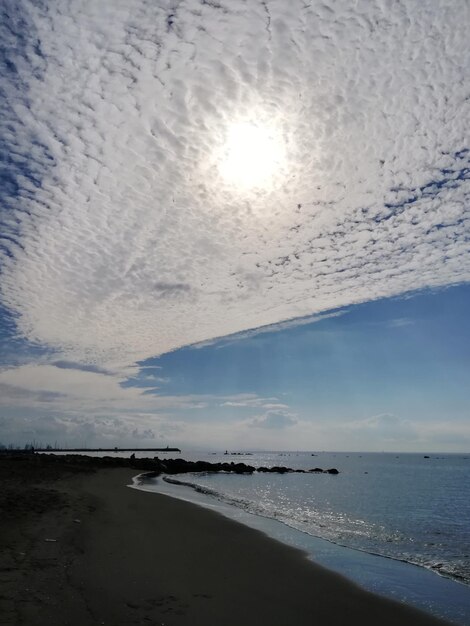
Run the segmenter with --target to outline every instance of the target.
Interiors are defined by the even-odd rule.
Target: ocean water
[[[284,465],[295,469],[338,468],[339,475],[317,474],[276,474],[256,473],[252,475],[218,474],[188,474],[166,477],[149,484],[144,488],[190,499],[185,495],[190,489],[199,499],[199,503],[222,507],[224,513],[244,521],[236,512],[254,515],[259,520],[274,520],[285,528],[302,533],[303,537],[324,540],[332,546],[341,546],[350,551],[330,553],[316,543],[311,550],[306,539],[296,543],[313,554],[317,561],[318,552],[325,551],[325,564],[338,563],[338,571],[351,574],[340,566],[354,561],[353,552],[357,555],[357,568],[351,567],[352,577],[368,588],[415,604],[461,624],[470,624],[470,455],[423,454],[349,453],[270,452],[237,455],[185,453],[180,455],[187,460],[196,460],[244,462],[254,466]],[[402,570],[389,567],[378,573],[386,559],[376,557],[386,557],[390,564],[412,564],[419,567]],[[400,578],[415,579],[415,592],[407,582],[400,590]],[[382,578],[383,586],[377,583],[377,575]],[[274,530],[282,538],[283,531]],[[265,531],[262,521],[258,526]]]
[[[174,477],[188,483],[210,495],[255,514],[276,519],[303,532],[349,547],[413,563],[470,585],[470,455],[430,455],[428,460],[421,454],[318,454],[312,458],[311,453],[261,453],[250,456],[208,455],[207,460],[242,461],[254,466],[284,465],[296,469],[326,468],[335,467],[341,472],[338,476],[323,474],[276,474],[256,473],[250,476],[226,474],[194,474]]]

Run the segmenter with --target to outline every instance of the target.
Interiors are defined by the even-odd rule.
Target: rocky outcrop
[[[214,463],[203,461],[198,461],[194,462],[181,459],[176,459],[160,460],[156,458],[154,460],[160,463],[163,473],[171,474],[190,473],[227,472],[239,474],[250,474],[254,472],[255,468],[244,463],[224,462]]]
[[[278,473],[283,474],[289,472],[293,472],[294,470],[290,468],[282,466],[275,466],[271,467],[261,467],[257,468],[257,471],[261,473]]]
[[[281,474],[290,473],[325,473],[334,475],[335,474],[339,474],[339,472],[336,468],[332,468],[327,470],[317,467],[309,470],[297,469],[293,469],[288,467],[282,466],[274,466],[272,467],[258,467],[255,471],[262,473],[277,473]]]
[[[91,471],[104,467],[128,467],[153,476],[158,476],[162,474],[205,473],[213,473],[222,472],[240,474],[251,474],[255,472],[280,474],[291,473],[324,473],[334,475],[340,472],[335,468],[325,470],[317,467],[309,470],[295,469],[284,466],[262,467],[257,468],[242,462],[225,462],[189,461],[179,458],[167,459],[153,458],[136,458],[133,454],[128,458],[113,456],[97,457],[75,454],[66,455],[36,454],[29,455],[8,455],[12,459],[24,460],[27,456],[32,464],[37,468],[44,466],[62,465],[68,467],[72,471]],[[1,454],[6,457],[6,452]]]

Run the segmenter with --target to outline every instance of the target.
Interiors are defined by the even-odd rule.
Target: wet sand
[[[409,607],[368,593],[340,576],[312,563],[300,552],[207,509],[159,494],[146,493],[126,487],[138,471],[126,468],[99,469],[94,472],[55,463],[53,467],[38,466],[33,472],[29,463],[9,464],[0,460],[1,504],[0,571],[0,625],[17,625],[125,626],[141,624],[173,626],[283,626],[332,625],[430,626],[445,623]]]

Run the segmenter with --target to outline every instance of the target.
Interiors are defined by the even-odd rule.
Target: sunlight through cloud
[[[0,309],[8,314],[7,334],[53,353],[56,360],[92,365],[96,370],[131,375],[143,360],[179,348],[420,289],[469,281],[468,228],[469,151],[468,144],[468,34],[459,3],[385,3],[381,1],[308,3],[286,1],[215,3],[175,3],[138,1],[111,3],[65,0],[58,3],[15,0],[0,21],[0,37],[8,43],[0,79],[3,164],[0,216]]]
[[[226,142],[221,155],[219,170],[223,178],[228,182],[243,189],[248,189],[256,187],[268,188],[272,185],[275,178],[279,176],[285,166],[286,159],[285,146],[279,131],[273,126],[249,122],[238,122],[229,127]]]

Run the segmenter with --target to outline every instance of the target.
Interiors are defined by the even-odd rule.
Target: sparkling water
[[[295,469],[338,468],[339,475],[319,473],[257,473],[242,475],[228,473],[184,474],[159,477],[134,486],[188,500],[210,508],[266,533],[274,538],[304,550],[313,560],[352,579],[368,590],[411,604],[462,626],[470,626],[470,454],[424,454],[293,452],[268,452],[245,454],[201,453],[183,450],[182,454],[158,453],[161,460],[176,457],[197,461],[246,463],[255,467],[281,465]],[[111,456],[130,456],[118,451]],[[150,454],[136,452],[136,457],[144,457]],[[98,457],[104,453],[89,454]]]
[[[340,474],[302,473],[237,475],[226,473],[177,475],[163,478],[186,486],[168,484],[160,478],[148,488],[209,506],[307,552],[314,560],[351,578],[367,589],[408,603],[463,626],[470,626],[470,455],[363,453],[344,453],[276,452],[245,455],[184,453],[180,456],[188,460],[243,462],[256,467],[282,465],[296,469],[337,468]]]
[[[211,496],[255,514],[275,519],[304,532],[344,546],[416,564],[470,585],[470,455],[440,455],[372,453],[318,453],[272,452],[247,455],[181,454],[186,460],[233,461],[258,466],[284,465],[294,469],[337,468],[340,475],[306,473],[236,475],[223,473],[178,475],[174,477]]]

